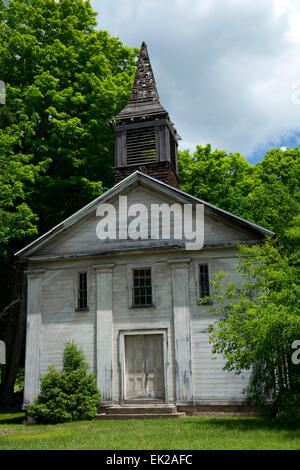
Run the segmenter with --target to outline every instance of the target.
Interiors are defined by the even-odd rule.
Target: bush
[[[39,395],[30,406],[28,411],[28,415],[35,419],[39,423],[54,423],[92,419],[95,417],[101,398],[100,393],[97,388],[95,375],[86,373],[89,365],[85,362],[83,353],[74,342],[68,342],[65,346],[63,358],[63,368],[61,372],[57,371],[53,366],[49,366],[48,373],[41,378],[41,390]]]
[[[300,423],[300,393],[293,393],[292,391],[283,395],[280,405],[278,407],[278,415],[285,423],[298,424]]]

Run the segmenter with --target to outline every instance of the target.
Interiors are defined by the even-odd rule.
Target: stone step
[[[222,411],[218,412],[214,411],[197,411],[195,412],[186,412],[187,417],[188,416],[201,417],[257,417],[261,415],[257,412],[232,412],[228,411],[224,412]]]
[[[114,420],[143,419],[167,419],[182,418],[186,417],[186,413],[182,412],[180,413],[178,412],[169,414],[148,413],[144,413],[136,414],[126,414],[122,413],[118,414],[109,414],[103,413],[96,415],[95,419],[100,420]]]
[[[128,415],[135,414],[133,415],[142,414],[164,414],[168,415],[173,414],[178,412],[176,406],[152,406],[146,405],[144,406],[129,406],[123,407],[125,406],[101,407],[99,410],[99,414],[108,414],[106,415],[123,414]]]

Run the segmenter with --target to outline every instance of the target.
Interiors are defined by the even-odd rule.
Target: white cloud
[[[111,35],[118,36],[128,46],[140,46],[143,39],[147,44],[162,104],[166,107],[182,138],[181,148],[194,147],[198,144],[212,143],[216,147],[251,155],[256,147],[266,145],[270,141],[284,144],[281,139],[300,128],[300,106],[292,103],[293,86],[300,77],[299,41],[300,2],[287,0],[172,0],[92,0],[92,5],[98,13],[99,28],[108,30]]]

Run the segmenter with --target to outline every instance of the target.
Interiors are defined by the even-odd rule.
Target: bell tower
[[[115,132],[115,184],[137,170],[142,172],[175,187],[179,188],[177,147],[180,137],[169,117],[168,113],[160,103],[146,44],[143,41],[139,55],[136,73],[130,98],[126,105],[110,123]]]

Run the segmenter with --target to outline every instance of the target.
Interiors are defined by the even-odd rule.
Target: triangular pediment
[[[72,257],[89,256],[126,251],[134,251],[170,248],[184,249],[186,240],[184,229],[182,232],[182,238],[178,238],[178,222],[183,224],[185,206],[193,206],[194,215],[196,205],[202,205],[204,212],[204,247],[221,246],[230,246],[240,242],[244,243],[256,241],[263,239],[265,235],[273,235],[269,231],[237,217],[139,172],[136,172],[77,212],[16,254],[22,258],[35,257]],[[144,230],[142,239],[120,238],[120,222],[124,224],[124,203],[126,199],[126,211],[127,227],[136,218],[131,210],[137,204],[142,205],[142,212],[136,212],[136,216],[144,215],[141,221],[146,220],[145,213],[147,213],[148,227],[148,234],[147,238]],[[156,219],[151,215],[163,204],[165,208],[170,208],[174,203],[179,211],[174,219],[172,210],[170,219],[171,225],[169,238],[162,238],[162,230],[163,218],[160,214],[156,235],[159,231],[159,238],[153,239],[151,231],[151,223],[153,227]],[[112,217],[116,222],[116,238],[101,239],[97,230],[98,223],[105,218],[110,223]],[[105,204],[109,204],[113,211],[99,215],[99,206],[103,210]],[[182,219],[178,220],[181,212]]]

